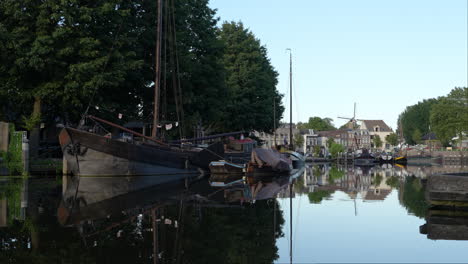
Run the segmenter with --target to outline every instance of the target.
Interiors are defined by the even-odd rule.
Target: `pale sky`
[[[293,122],[307,121],[310,116],[329,117],[333,119],[335,126],[339,127],[346,122],[336,116],[352,116],[353,104],[357,103],[357,119],[382,119],[395,130],[398,116],[406,107],[424,99],[447,95],[453,87],[468,86],[467,24],[468,0],[292,0],[210,0],[210,7],[216,9],[221,21],[242,21],[245,27],[250,29],[267,49],[272,64],[279,74],[278,90],[285,95],[284,103],[287,109],[284,114],[284,120],[289,122],[289,56],[285,48],[291,48],[293,53]]]

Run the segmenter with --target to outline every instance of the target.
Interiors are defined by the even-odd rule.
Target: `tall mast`
[[[289,78],[290,84],[290,121],[290,150],[294,150],[293,143],[293,138],[292,119],[292,53],[291,49],[288,48],[287,50],[289,51],[290,55],[290,74]]]
[[[155,79],[154,83],[155,87],[154,98],[153,126],[152,133],[152,137],[155,138],[157,137],[157,132],[159,121],[159,105],[160,89],[161,69],[160,71],[161,65],[161,55],[162,33],[162,0],[157,0],[157,24],[156,39],[155,62]]]

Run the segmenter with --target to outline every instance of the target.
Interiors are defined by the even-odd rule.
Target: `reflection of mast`
[[[292,182],[290,185],[290,218],[290,263],[292,264],[292,259],[293,249],[292,238],[293,234],[292,225],[292,193],[293,195],[292,188]]]
[[[354,200],[354,206],[355,212],[355,216],[357,216],[357,212],[356,199],[357,197],[355,197]],[[355,195],[357,196],[357,194]]]
[[[157,227],[158,229],[157,222],[157,209],[152,209],[154,210],[151,210],[152,215],[152,219],[153,243],[153,263],[155,264],[159,263],[159,256],[158,258],[159,251],[158,242],[158,238]]]

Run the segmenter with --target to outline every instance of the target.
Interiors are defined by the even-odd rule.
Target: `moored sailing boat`
[[[155,61],[156,72],[154,84],[155,90],[153,129],[152,138],[148,137],[95,117],[83,115],[107,124],[146,139],[147,141],[136,141],[119,138],[114,138],[68,127],[64,128],[59,135],[59,139],[63,154],[65,171],[74,175],[103,175],[107,176],[122,175],[144,175],[167,174],[195,172],[199,169],[207,169],[210,162],[223,156],[224,150],[222,143],[216,143],[204,149],[169,145],[156,139],[158,126],[160,126],[159,117],[159,107],[158,103],[160,95],[161,71],[161,64],[162,19],[163,15],[162,0],[158,0],[158,19]]]

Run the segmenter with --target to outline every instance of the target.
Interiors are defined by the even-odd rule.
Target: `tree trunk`
[[[32,130],[30,136],[30,157],[35,158],[38,156],[40,137],[40,121]],[[33,108],[32,117],[39,116],[41,115],[41,99],[38,95],[37,97],[36,95]]]

